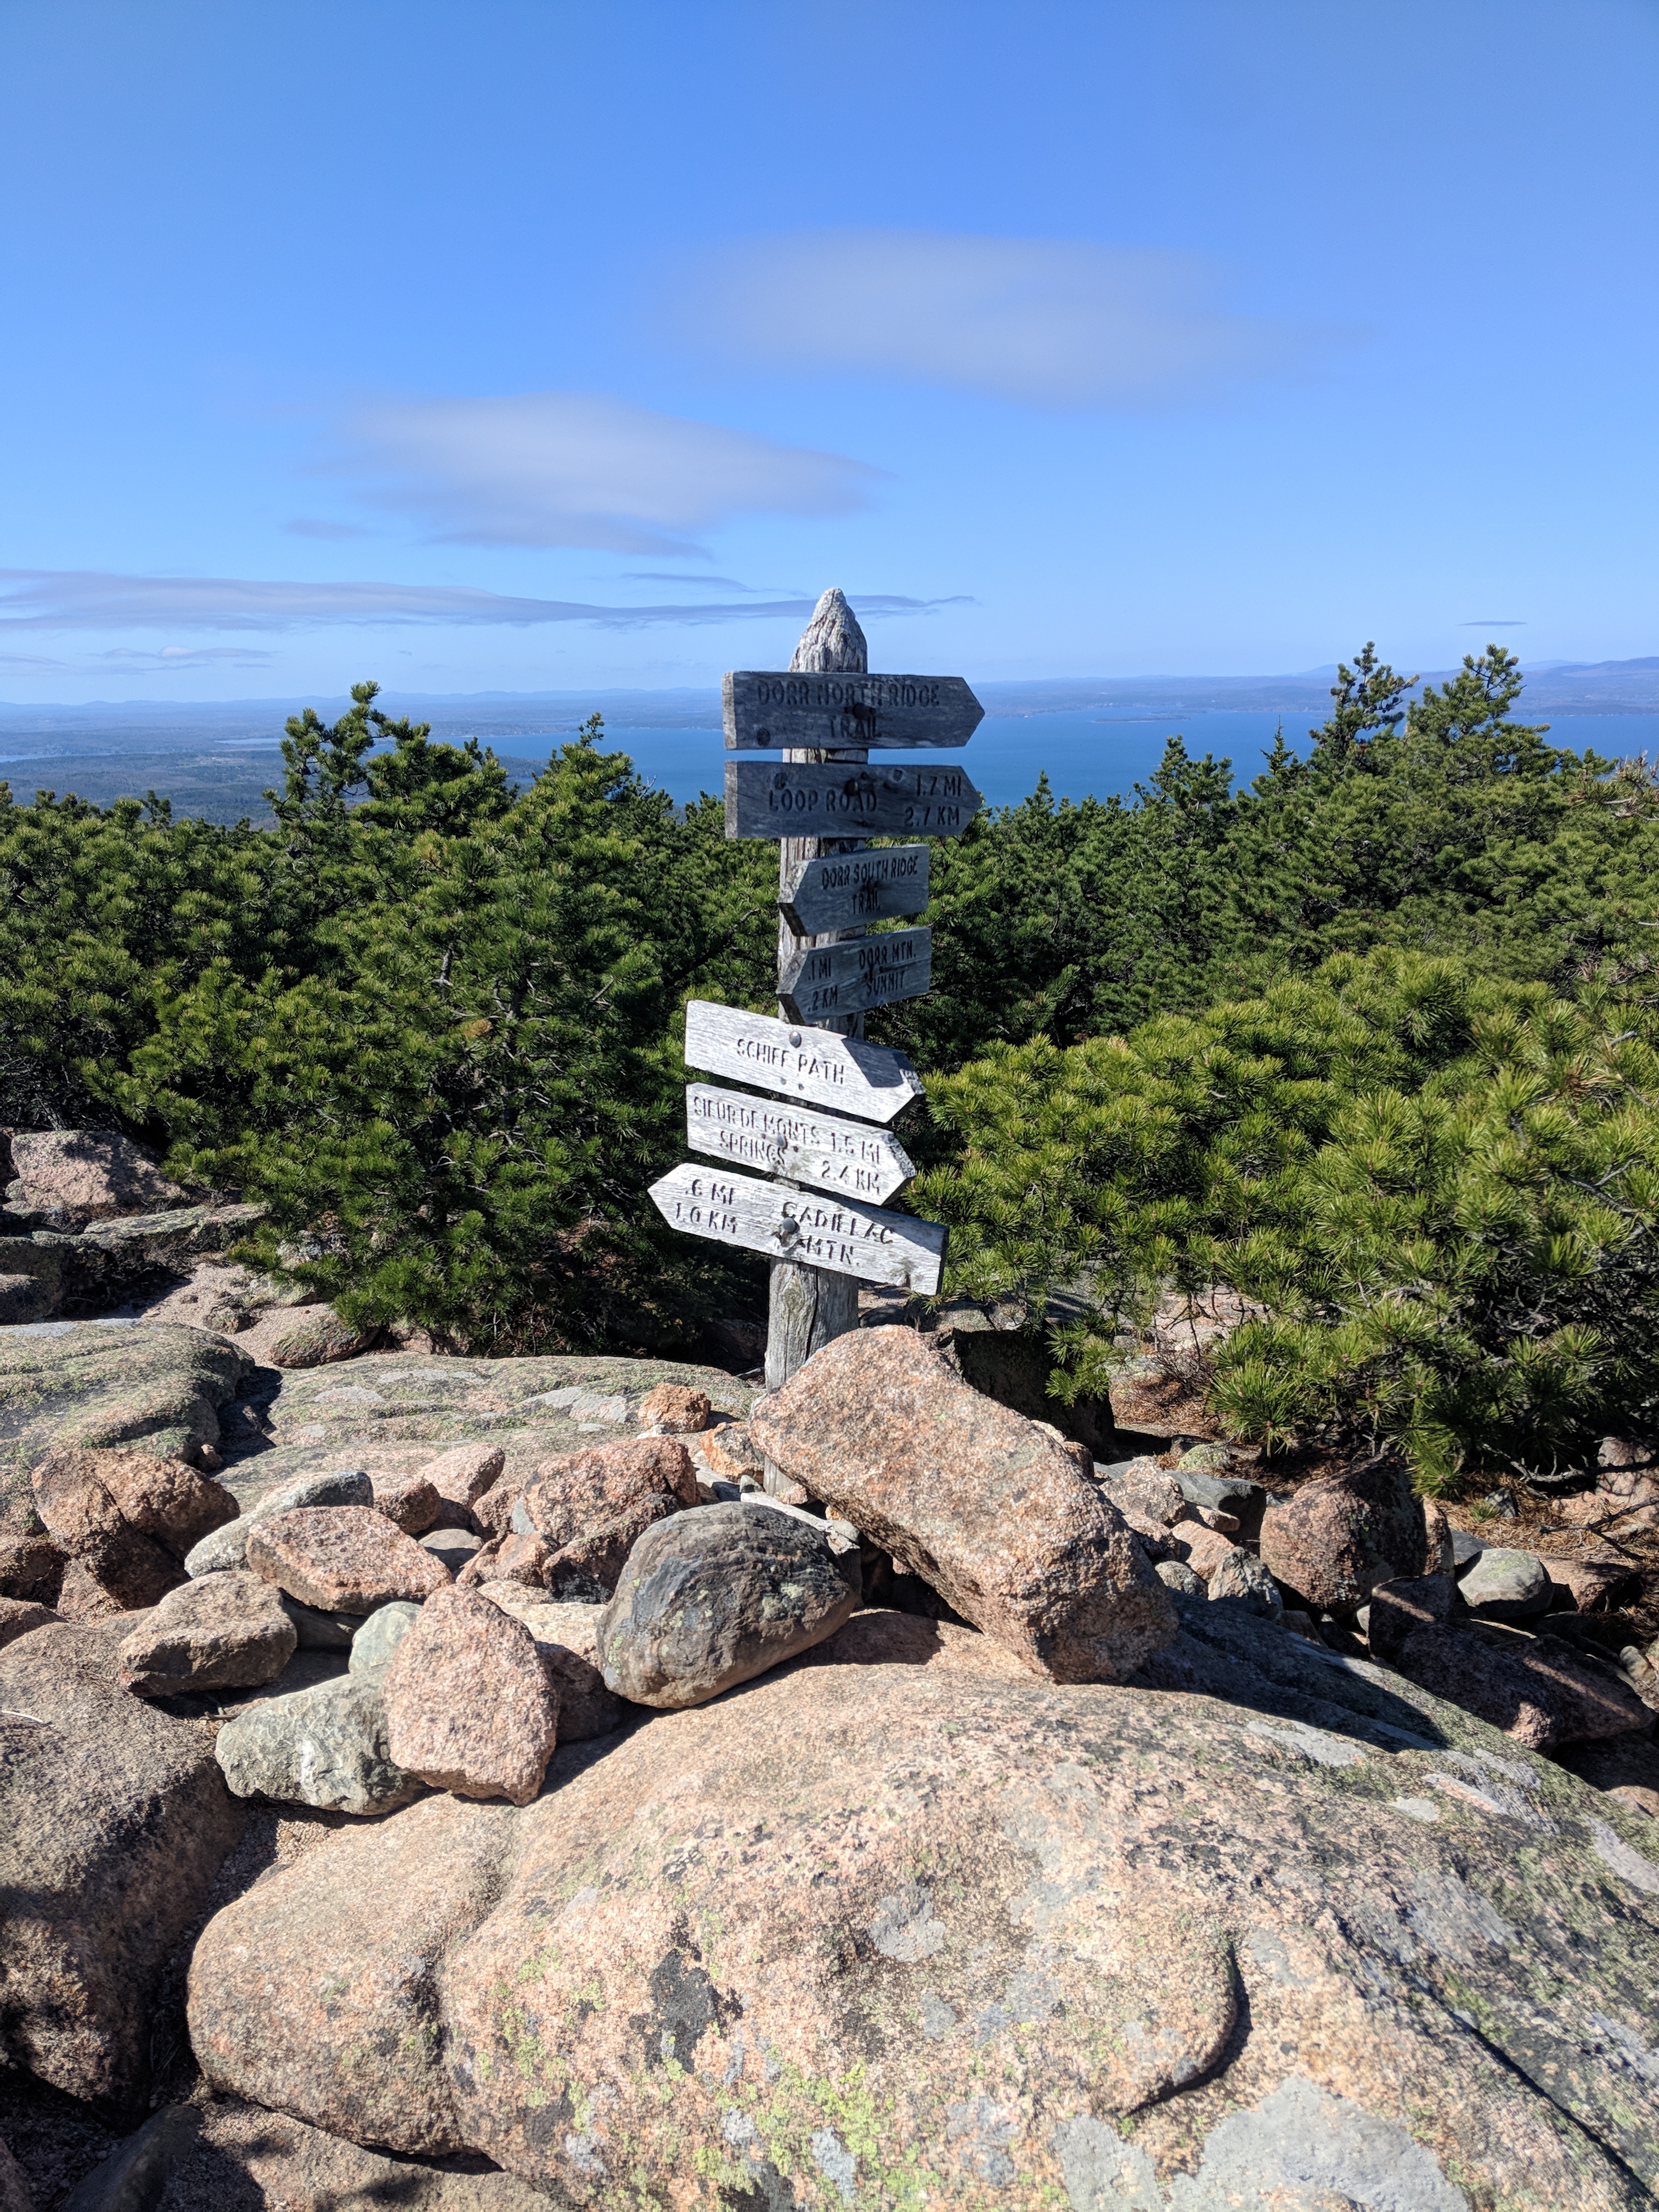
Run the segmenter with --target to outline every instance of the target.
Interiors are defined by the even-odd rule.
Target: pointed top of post
[[[790,661],[791,672],[818,673],[867,673],[867,645],[864,632],[841,589],[834,586],[823,594]]]

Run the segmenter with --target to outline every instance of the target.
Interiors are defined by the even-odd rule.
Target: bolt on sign
[[[869,929],[925,912],[929,896],[929,844],[913,841],[870,847],[871,836],[910,841],[961,835],[983,800],[960,766],[915,756],[965,745],[984,712],[962,678],[869,673],[863,632],[842,593],[823,596],[788,672],[732,672],[723,682],[725,745],[731,753],[777,753],[781,758],[726,763],[726,834],[776,842],[780,848],[778,1018],[699,1000],[687,1006],[685,1056],[690,1067],[723,1080],[687,1085],[687,1146],[713,1164],[685,1163],[659,1181],[649,1194],[666,1221],[683,1232],[768,1255],[774,1261],[767,1378],[775,1388],[829,1337],[856,1324],[858,1280],[933,1296],[941,1285],[946,1230],[884,1206],[915,1174],[910,1158],[886,1127],[923,1088],[908,1058],[862,1036],[866,1012],[927,994],[932,983],[932,931],[925,926]],[[872,750],[912,757],[872,763]]]

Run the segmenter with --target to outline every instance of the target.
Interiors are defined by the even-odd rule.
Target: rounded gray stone
[[[1275,1621],[1282,1619],[1284,1610],[1283,1597],[1271,1573],[1256,1556],[1237,1546],[1213,1569],[1206,1589],[1210,1601],[1231,1598],[1243,1601],[1253,1611]]]
[[[439,1528],[417,1539],[422,1547],[439,1559],[453,1575],[456,1575],[483,1547],[483,1539],[471,1531],[454,1528]]]
[[[789,1514],[719,1504],[654,1522],[635,1542],[599,1627],[596,1656],[609,1690],[635,1703],[670,1709],[696,1705],[806,1650],[834,1633],[854,1612],[862,1596],[859,1553],[832,1553],[827,1534]]]
[[[1192,1597],[1202,1596],[1205,1593],[1205,1586],[1201,1579],[1185,1561],[1173,1559],[1157,1563],[1155,1571],[1158,1578],[1168,1588],[1178,1594]]]
[[[380,1686],[401,1641],[420,1616],[422,1607],[412,1601],[397,1600],[378,1608],[362,1621],[353,1641],[348,1670],[353,1678],[376,1686]]]
[[[375,1814],[395,1809],[421,1793],[423,1784],[392,1762],[387,1746],[384,1705],[378,1687],[349,1674],[306,1689],[252,1704],[220,1729],[214,1750],[231,1793],[357,1814]]]
[[[1466,1607],[1480,1617],[1500,1620],[1525,1619],[1547,1610],[1552,1600],[1552,1583],[1543,1562],[1534,1554],[1509,1548],[1486,1548],[1460,1581],[1460,1594]]]

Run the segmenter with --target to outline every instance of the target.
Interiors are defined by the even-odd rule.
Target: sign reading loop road
[[[947,836],[961,834],[982,804],[982,797],[961,769],[901,763],[847,765],[728,762],[726,769],[726,826],[727,836],[776,839],[811,836],[857,838],[878,835]]]

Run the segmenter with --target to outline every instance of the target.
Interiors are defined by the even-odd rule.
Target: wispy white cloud
[[[1224,274],[1215,263],[1183,252],[1066,240],[908,231],[836,229],[754,238],[699,258],[672,298],[681,332],[745,363],[821,374],[849,371],[964,387],[1016,401],[1060,408],[1142,408],[1205,399],[1237,382],[1299,368],[1353,337],[1350,330],[1240,314],[1220,304]]]
[[[809,616],[817,602],[809,595],[777,599],[617,606],[508,596],[467,587],[364,582],[317,583],[217,578],[143,577],[96,572],[0,569],[0,635],[20,631],[118,631],[130,629],[272,631],[343,625],[526,626],[580,622],[612,629],[718,623],[760,617]],[[965,600],[856,593],[849,595],[861,617],[925,613]],[[203,658],[229,657],[240,648],[222,647],[205,650]],[[194,649],[161,648],[164,656]]]
[[[338,424],[335,452],[319,467],[352,480],[366,502],[416,519],[440,541],[498,545],[578,546],[659,556],[693,551],[695,535],[742,513],[832,517],[868,506],[883,472],[845,456],[781,444],[763,436],[652,410],[602,393],[533,392],[501,397],[380,399],[356,408]]]
[[[333,542],[362,538],[372,534],[361,525],[308,517],[291,519],[282,526],[287,533],[309,538]]]
[[[261,649],[240,646],[195,647],[166,646],[154,651],[126,647],[105,649],[95,656],[98,661],[137,670],[167,671],[204,665],[264,666],[273,661],[274,654]]]

